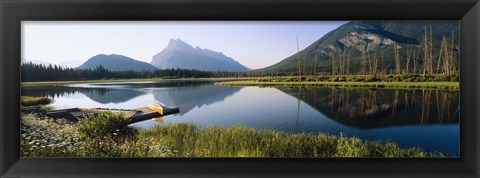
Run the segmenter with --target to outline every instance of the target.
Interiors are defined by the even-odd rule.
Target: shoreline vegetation
[[[293,76],[281,77],[265,77],[213,78],[147,78],[125,79],[109,79],[91,80],[69,81],[53,81],[31,82],[22,82],[21,85],[25,87],[30,86],[57,85],[77,84],[88,83],[130,82],[137,82],[160,81],[173,80],[196,81],[212,81],[219,86],[287,86],[330,87],[342,87],[347,88],[351,87],[370,88],[425,89],[434,89],[459,90],[460,86],[457,75],[437,75],[431,76],[409,75],[380,75],[376,76],[366,75],[351,75],[349,76],[319,76],[297,77]]]
[[[392,142],[364,141],[354,137],[348,137],[344,135],[335,136],[322,133],[294,133],[265,129],[258,129],[237,125],[225,127],[216,126],[202,127],[189,123],[160,124],[149,128],[132,127],[128,125],[128,119],[122,115],[108,112],[104,112],[95,116],[91,115],[79,120],[79,122],[74,123],[61,119],[54,120],[49,118],[22,114],[21,121],[21,157],[28,157],[416,157],[446,157],[442,154],[437,152],[427,152],[419,148],[401,148],[396,144]]]
[[[459,84],[457,75],[437,75],[431,76],[409,75],[379,75],[375,76],[371,75],[352,75],[348,76],[322,76],[316,77],[312,76],[306,77],[279,77],[261,78],[254,80],[230,81],[216,82],[215,85],[222,86],[287,86],[291,87],[296,86],[300,87],[304,86],[309,87],[336,87],[349,88],[353,87],[362,88],[373,88],[418,89],[436,89],[455,90],[459,90],[460,85]]]
[[[21,96],[20,101],[21,106],[36,106],[40,105],[40,106],[44,105],[48,105],[48,104],[52,103],[52,99],[45,97],[26,96],[25,96]]]
[[[329,87],[352,88],[375,88],[398,89],[432,89],[455,90],[459,90],[459,82],[420,82],[416,83],[410,82],[272,82],[266,81],[268,82],[249,80],[251,81],[240,81],[218,82],[214,85],[223,86],[277,86],[300,87]]]

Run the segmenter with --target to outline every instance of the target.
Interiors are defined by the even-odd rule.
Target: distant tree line
[[[231,77],[248,77],[249,75],[245,72],[208,71],[203,71],[192,69],[166,69],[151,71],[135,71],[131,70],[125,71],[112,71],[100,65],[93,69],[84,69],[66,68],[55,65],[51,65],[36,64],[29,62],[21,65],[21,79],[23,82],[40,81],[57,81],[80,80],[112,79],[121,79],[144,78],[208,78]]]

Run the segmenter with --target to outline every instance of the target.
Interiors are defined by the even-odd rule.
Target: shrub
[[[328,79],[328,77],[320,76],[322,77],[317,77],[317,81],[327,81]]]
[[[312,82],[317,80],[313,77],[308,77],[307,76],[306,81],[309,81]]]
[[[92,114],[88,115],[83,118],[79,119],[77,126],[79,132],[88,138],[109,137],[121,138],[134,136],[136,132],[136,129],[128,126],[130,124],[131,120],[121,113],[101,112],[97,114]]]
[[[376,82],[380,80],[377,78],[377,77],[369,76],[365,78],[365,82]]]
[[[450,75],[450,80],[448,81],[455,82],[459,82],[459,75],[460,74],[456,73],[452,75]]]
[[[330,82],[338,82],[339,80],[339,78],[337,77],[330,77],[329,81],[330,79]]]

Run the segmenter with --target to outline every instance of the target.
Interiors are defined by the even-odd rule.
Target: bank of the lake
[[[293,87],[297,86],[326,87],[343,87],[347,88],[351,87],[370,88],[389,88],[396,89],[394,88],[413,89],[417,88],[432,89],[438,89],[459,90],[459,82],[331,82],[303,81],[299,82],[295,81],[290,82],[280,81],[281,82],[273,81],[267,81],[249,80],[247,81],[234,81],[216,82],[215,85],[222,86],[282,86]]]
[[[20,104],[23,106],[30,106],[45,105],[50,104],[52,101],[52,99],[46,97],[42,97],[26,96],[21,96],[20,100]]]
[[[459,90],[459,78],[457,74],[449,75],[441,75],[443,74],[429,75],[410,74],[406,75],[331,75],[309,76],[282,76],[260,77],[252,80],[232,81],[219,81],[215,85],[224,86],[284,86],[288,87],[303,86],[332,87],[339,87],[376,88],[399,89],[412,89],[416,88],[431,89],[438,89]]]
[[[357,138],[342,135],[334,136],[322,133],[295,133],[266,129],[258,129],[242,126],[234,125],[226,127],[213,126],[207,127],[202,127],[189,123],[162,124],[149,128],[128,127],[126,118],[120,115],[109,113],[102,113],[96,116],[87,117],[76,124],[63,120],[53,120],[49,118],[42,118],[32,115],[21,115],[21,156],[26,157],[443,157],[444,155],[433,152],[427,152],[419,148],[401,148],[393,142],[364,141]]]
[[[389,88],[412,89],[416,88],[433,89],[438,89],[459,90],[460,85],[459,84],[457,75],[435,75],[431,76],[411,75],[380,75],[376,76],[368,75],[359,75],[337,76],[323,75],[321,76],[305,76],[301,77],[291,76],[254,77],[239,77],[217,78],[145,78],[123,79],[82,80],[76,81],[53,81],[31,82],[22,82],[22,86],[62,85],[73,84],[100,83],[125,82],[172,81],[211,81],[216,82],[215,85],[222,86],[285,86],[289,87],[300,86],[337,87],[348,87],[371,88]]]

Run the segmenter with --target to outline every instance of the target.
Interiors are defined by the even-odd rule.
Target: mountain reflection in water
[[[348,126],[363,129],[378,128],[391,126],[412,125],[437,124],[457,124],[459,121],[459,97],[458,92],[451,91],[429,90],[387,90],[365,89],[329,88],[305,88],[297,87],[295,88],[277,88],[280,90],[303,101],[328,117]]]

